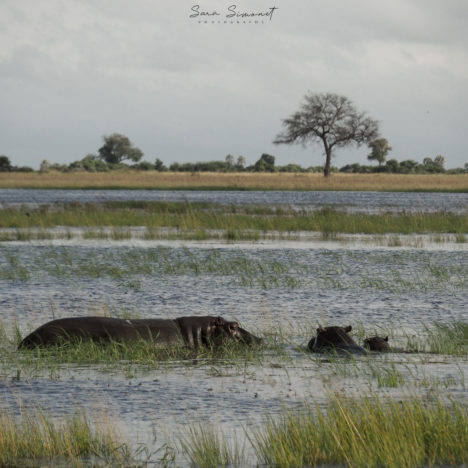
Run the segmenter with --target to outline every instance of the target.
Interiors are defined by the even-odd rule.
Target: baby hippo
[[[384,337],[376,336],[375,336],[364,339],[364,347],[370,351],[385,353],[385,352],[400,353],[407,353],[410,352],[402,348],[395,347],[391,347],[388,342],[388,336]]]
[[[384,337],[374,336],[373,337],[369,337],[364,340],[364,347],[371,351],[382,352],[388,352],[390,351],[390,347],[388,343],[388,336]]]

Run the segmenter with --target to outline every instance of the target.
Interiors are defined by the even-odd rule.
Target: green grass
[[[391,363],[389,367],[382,366],[381,362],[377,367],[371,366],[372,374],[376,379],[379,387],[398,387],[404,385],[405,379],[403,375],[396,367],[395,363]]]
[[[103,463],[109,466],[125,466],[134,465],[131,451],[126,444],[121,441],[112,424],[106,417],[100,417],[100,424],[92,424],[83,411],[66,417],[59,423],[41,410],[23,411],[19,417],[4,410],[0,410],[0,466],[95,466]]]
[[[438,397],[429,402],[419,398],[411,398],[406,401],[396,401],[389,398],[369,397],[353,400],[336,396],[329,399],[326,410],[310,406],[300,411],[285,411],[280,418],[269,418],[265,426],[261,431],[253,433],[252,438],[260,464],[278,467],[298,467],[323,465],[361,467],[408,467],[451,465],[460,465],[468,461],[468,407],[460,403],[452,402],[446,405]]]
[[[452,401],[444,403],[440,397],[434,397],[431,401],[416,397],[411,397],[404,401],[396,401],[389,397],[366,397],[351,399],[341,396],[328,397],[326,408],[307,404],[299,410],[284,410],[280,416],[267,416],[266,422],[260,427],[245,431],[258,460],[250,460],[249,466],[298,467],[327,466],[409,468],[424,466],[457,466],[468,462],[468,406]],[[246,466],[246,446],[239,443],[236,437],[227,438],[210,423],[199,423],[189,427],[181,442],[182,452],[194,467],[207,468],[231,466]]]
[[[428,344],[430,352],[438,354],[455,355],[468,355],[468,322],[457,321],[451,324],[447,324],[436,322],[431,326],[426,328],[428,335]]]
[[[460,321],[456,321],[451,323],[446,324],[439,322],[435,322],[424,326],[424,333],[420,336],[406,336],[406,349],[412,352],[426,352],[430,353],[457,356],[464,356],[468,355],[468,322]]]
[[[0,222],[0,228],[17,228],[16,238],[33,235],[27,233],[27,229],[34,228],[44,229],[57,226],[95,228],[106,226],[114,227],[111,237],[119,239],[127,238],[129,232],[123,227],[138,226],[146,227],[149,236],[155,236],[160,228],[174,228],[180,235],[200,237],[207,236],[209,231],[222,231],[228,240],[254,239],[267,232],[291,233],[301,231],[322,232],[324,239],[333,239],[337,233],[360,234],[375,234],[396,233],[400,234],[423,233],[451,233],[456,235],[457,242],[466,242],[465,234],[468,230],[468,216],[448,213],[411,213],[395,214],[387,213],[375,215],[359,213],[352,214],[329,208],[324,208],[313,212],[297,211],[283,207],[257,206],[224,206],[206,203],[164,202],[109,202],[101,204],[88,203],[84,204],[44,205],[36,209],[24,208],[7,208],[3,210]],[[42,238],[46,237],[46,232],[34,235]],[[3,234],[3,239],[16,236]]]
[[[230,438],[226,437],[222,432],[218,430],[212,425],[208,423],[200,423],[195,425],[190,425],[186,431],[181,437],[180,443],[181,451],[190,462],[192,467],[209,468],[243,466],[247,466],[247,459],[245,453],[245,446],[238,443],[238,439],[234,436]]]

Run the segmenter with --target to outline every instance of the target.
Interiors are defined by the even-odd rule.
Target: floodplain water
[[[124,436],[132,445],[145,444],[153,451],[165,444],[176,447],[189,424],[201,422],[213,425],[224,433],[243,437],[244,430],[260,425],[267,414],[278,414],[284,407],[295,408],[307,402],[324,405],[328,395],[335,393],[357,396],[374,392],[399,398],[415,394],[430,398],[431,392],[440,391],[452,398],[467,401],[468,357],[424,353],[379,355],[332,359],[307,353],[304,349],[317,325],[352,325],[355,339],[362,342],[364,329],[369,334],[389,334],[393,346],[404,346],[413,337],[423,342],[428,326],[435,322],[450,323],[467,320],[468,286],[468,251],[465,244],[451,244],[383,247],[363,239],[358,243],[323,242],[307,240],[294,242],[271,241],[242,243],[124,240],[87,240],[77,237],[70,240],[54,240],[0,243],[0,319],[8,330],[18,326],[23,336],[41,324],[58,317],[108,314],[168,318],[189,315],[217,315],[240,321],[244,328],[266,338],[267,346],[261,361],[217,362],[204,361],[176,362],[150,369],[131,362],[123,362],[120,368],[107,369],[97,364],[57,366],[50,370],[23,368],[20,375],[4,362],[0,368],[0,408],[19,412],[26,407],[40,407],[57,416],[68,414],[80,406],[91,412],[105,408]],[[398,376],[396,385],[381,377],[392,372]],[[189,466],[188,460],[178,451],[177,465]],[[281,344],[268,349],[268,341]]]
[[[23,204],[28,205],[34,205],[60,203],[77,203],[116,201],[164,201],[207,202],[225,205],[266,204],[271,205],[282,205],[316,208],[325,206],[343,209],[353,212],[363,212],[372,213],[381,211],[410,212],[430,212],[439,211],[459,213],[468,213],[468,193],[397,192],[352,191],[348,192],[333,191],[254,191],[152,190],[76,190],[54,189],[0,189],[0,204],[13,205]]]

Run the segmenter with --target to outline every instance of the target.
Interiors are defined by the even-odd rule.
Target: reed
[[[428,347],[430,352],[438,354],[455,355],[468,355],[468,322],[458,321],[448,324],[437,322],[430,326],[426,326],[426,330],[428,337]]]
[[[403,402],[376,396],[352,400],[341,396],[334,396],[329,399],[326,410],[310,406],[300,411],[285,410],[280,418],[269,417],[264,428],[250,436],[261,465],[281,467],[296,467],[325,465],[359,467],[417,467],[421,466],[460,465],[468,461],[468,406],[450,401],[446,406],[438,396],[432,401],[414,397]]]
[[[371,372],[373,377],[377,379],[378,387],[398,387],[404,385],[405,381],[403,374],[397,369],[395,363],[392,362],[389,367],[382,366],[380,362],[378,367],[370,364]]]
[[[124,188],[139,189],[181,189],[254,190],[347,190],[398,191],[468,191],[468,174],[457,174],[453,175],[439,174],[332,174],[328,179],[317,173],[182,173],[147,171],[143,172],[130,170],[104,173],[75,172],[71,173],[52,172],[44,173],[0,173],[0,188],[67,188],[74,189],[103,188],[120,189]]]
[[[236,343],[227,342],[222,346],[215,348],[205,347],[195,350],[182,346],[175,346],[159,347],[143,340],[130,343],[113,341],[109,343],[101,344],[85,340],[67,344],[29,350],[22,350],[17,357],[13,357],[4,367],[23,369],[25,374],[34,371],[48,370],[52,372],[63,364],[86,364],[96,366],[106,371],[115,371],[126,374],[133,374],[139,370],[159,368],[168,369],[174,364],[189,366],[199,366],[209,363],[211,367],[231,367],[232,371],[242,375],[245,371],[245,367],[250,364],[260,364],[263,360],[264,349],[257,346],[247,346]]]
[[[222,431],[217,430],[214,426],[206,423],[199,423],[194,425],[190,425],[184,434],[180,437],[180,443],[181,451],[190,462],[192,467],[205,468],[236,467],[246,466],[248,463],[245,453],[245,446],[239,443],[236,436],[229,438],[224,435]]]
[[[128,466],[133,463],[131,451],[127,445],[120,440],[111,423],[106,417],[102,418],[100,424],[93,425],[83,411],[66,417],[60,422],[54,420],[42,410],[33,410],[23,411],[20,416],[16,416],[3,409],[0,413],[0,466],[9,466],[95,466],[105,464],[113,466]]]
[[[271,289],[325,288],[340,291],[371,290],[396,294],[405,294],[416,291],[425,292],[437,292],[455,294],[466,290],[468,275],[468,264],[457,262],[460,254],[435,252],[428,256],[425,252],[389,251],[369,251],[364,261],[360,252],[318,250],[305,255],[301,250],[287,249],[279,250],[260,249],[256,251],[237,249],[182,248],[156,247],[104,249],[94,246],[83,248],[71,246],[62,247],[52,246],[0,246],[0,282],[26,282],[41,281],[44,275],[65,282],[81,282],[93,278],[110,280],[121,287],[138,290],[151,280],[184,276],[197,277],[207,281],[214,277],[225,285]]]

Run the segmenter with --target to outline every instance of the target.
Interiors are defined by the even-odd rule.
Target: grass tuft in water
[[[235,436],[231,438],[226,437],[222,431],[209,424],[200,423],[198,424],[189,426],[184,436],[182,436],[180,443],[182,453],[187,457],[192,466],[202,468],[209,468],[246,466],[247,462],[245,455],[245,447],[239,444],[238,440]]]
[[[426,327],[428,335],[428,344],[430,352],[438,354],[455,355],[468,355],[468,322],[456,321],[456,322],[448,324],[437,322],[434,323],[432,327]]]
[[[371,366],[371,370],[372,376],[376,378],[379,387],[391,387],[395,388],[404,385],[405,381],[403,374],[396,368],[395,363],[391,363],[390,367],[381,367],[383,366],[375,367]]]
[[[104,463],[113,466],[128,466],[132,461],[132,455],[128,446],[121,441],[115,432],[110,422],[106,421],[95,428],[83,412],[78,412],[74,415],[66,417],[60,422],[55,421],[43,411],[39,410],[23,412],[20,416],[16,416],[7,411],[1,410],[0,415],[0,466],[48,466],[57,464],[61,466],[96,466]]]

